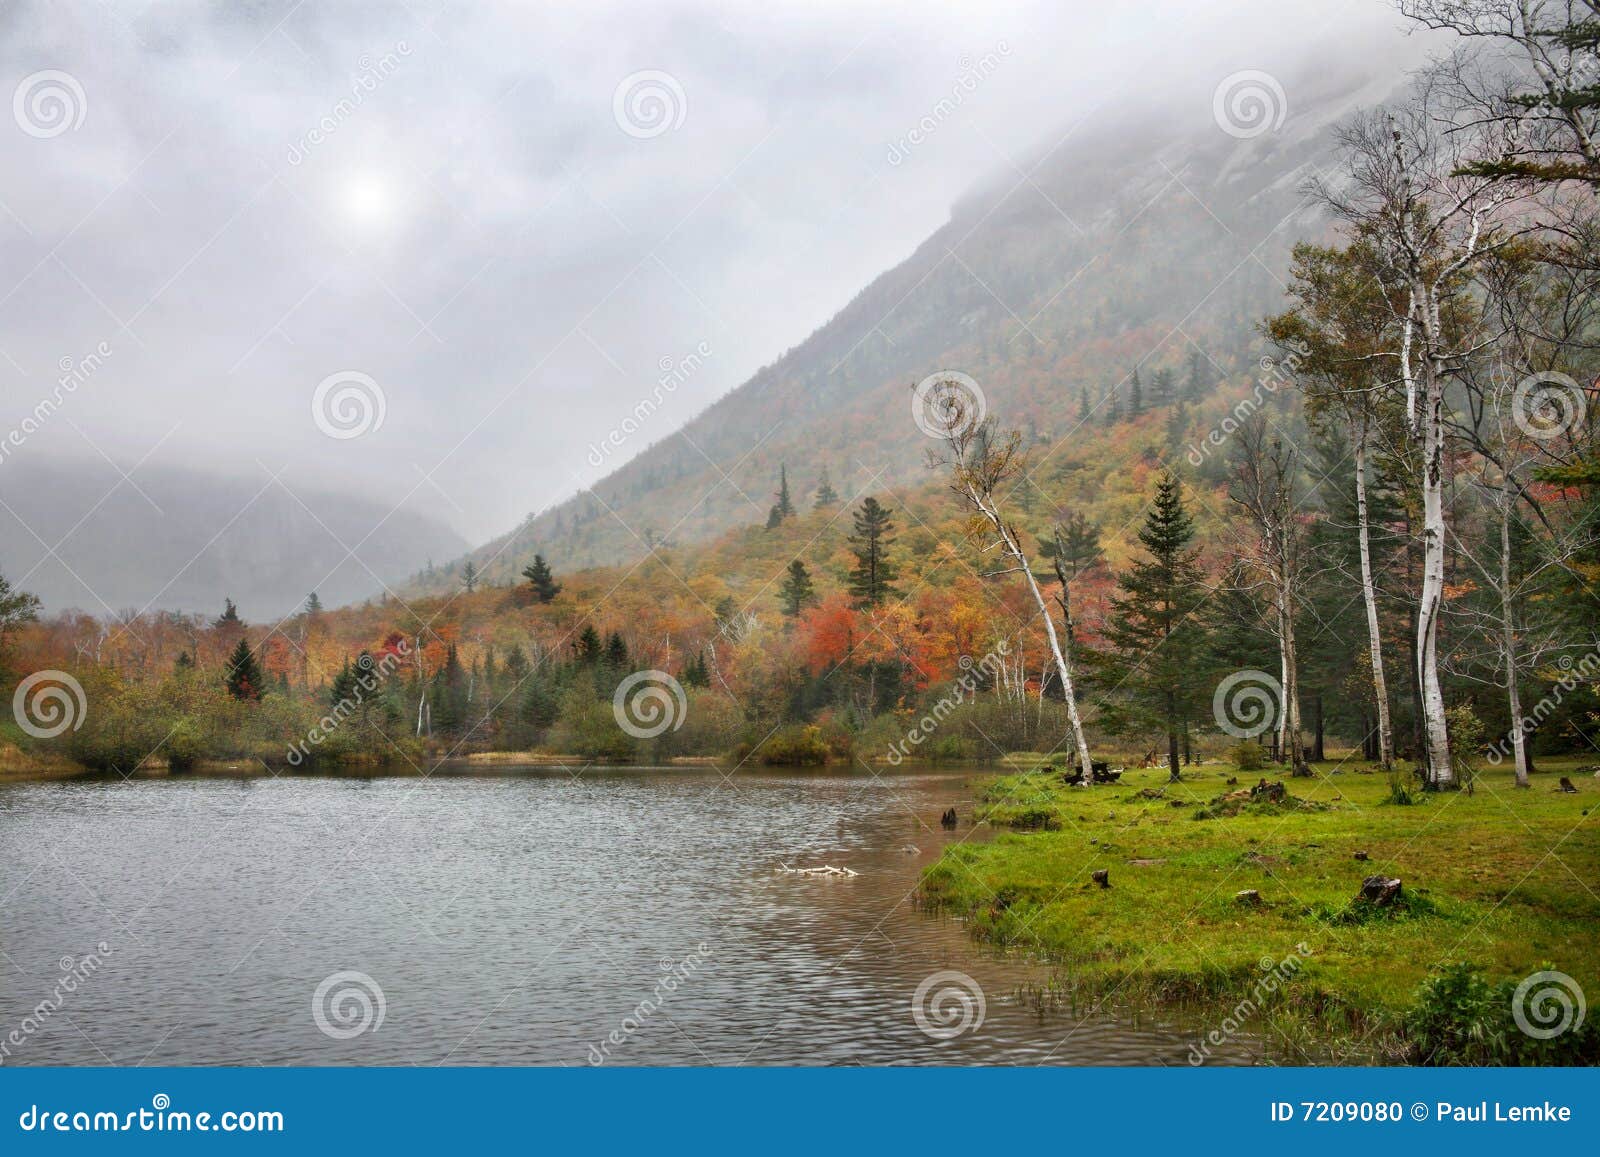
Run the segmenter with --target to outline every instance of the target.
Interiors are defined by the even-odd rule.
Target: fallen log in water
[[[781,874],[794,874],[847,877],[854,877],[860,874],[850,868],[825,865],[814,867],[792,867],[784,863],[778,870]]]

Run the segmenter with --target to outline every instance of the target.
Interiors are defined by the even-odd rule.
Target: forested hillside
[[[783,464],[796,495],[809,499],[823,475],[847,498],[876,484],[900,490],[925,486],[924,445],[908,435],[911,385],[940,368],[958,368],[980,381],[991,411],[1053,448],[1107,438],[1108,409],[1182,396],[1191,402],[1254,376],[1262,347],[1256,323],[1281,300],[1291,244],[1325,227],[1304,183],[1330,163],[1330,124],[1359,104],[1387,96],[1394,77],[1385,70],[1375,82],[1358,71],[1297,83],[1295,110],[1279,132],[1247,139],[1231,137],[1207,116],[1186,122],[1132,108],[1083,110],[1013,166],[1003,165],[954,207],[950,221],[903,263],[871,284],[816,333],[722,400],[596,485],[469,555],[485,580],[509,583],[536,549],[574,568],[636,559],[657,543],[686,544],[765,518]],[[418,578],[419,589],[437,591],[455,586],[465,559]],[[1114,477],[1070,495],[1092,507],[1123,489]],[[640,424],[639,441],[680,419],[668,406]],[[602,460],[638,451],[638,445],[602,446]]]

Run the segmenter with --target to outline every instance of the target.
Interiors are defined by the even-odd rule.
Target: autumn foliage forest
[[[142,766],[181,770],[207,759],[293,765],[383,762],[426,768],[440,758],[493,751],[537,751],[584,760],[656,760],[695,755],[761,762],[883,761],[930,712],[915,757],[982,760],[1026,750],[1182,767],[1228,747],[1238,763],[1278,758],[1293,773],[1339,749],[1414,771],[1426,787],[1456,787],[1485,759],[1509,762],[1524,780],[1544,753],[1589,750],[1600,687],[1595,386],[1596,158],[1584,125],[1598,98],[1581,65],[1595,56],[1600,24],[1502,38],[1506,56],[1444,60],[1392,106],[1348,118],[1333,135],[1338,167],[1305,185],[1322,215],[1288,257],[1277,308],[1209,331],[1214,356],[1191,343],[1146,356],[1154,326],[1135,323],[1052,360],[1034,349],[991,391],[980,369],[1007,352],[987,342],[967,349],[977,392],[939,370],[902,395],[900,427],[869,430],[929,458],[913,481],[822,451],[779,461],[738,525],[694,542],[641,530],[636,556],[614,565],[579,565],[553,527],[542,542],[523,534],[359,605],[325,609],[316,598],[282,622],[256,621],[248,606],[107,618],[72,612],[42,616],[23,590],[0,589],[0,653],[6,694],[41,670],[70,673],[88,702],[78,727],[43,739],[5,720],[8,762],[60,761],[128,774]],[[682,694],[671,727],[644,738],[620,725],[614,693],[637,671],[661,672]],[[1244,728],[1226,694],[1241,673],[1272,687],[1265,726]],[[1564,67],[1530,74],[1517,57],[1561,42]],[[1069,677],[1084,724],[1080,748],[1063,691]],[[1451,6],[1417,5],[1424,21]]]

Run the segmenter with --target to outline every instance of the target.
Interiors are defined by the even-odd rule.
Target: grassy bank
[[[1165,769],[1127,771],[1118,786],[1070,788],[1054,772],[1024,771],[986,783],[975,806],[976,819],[1006,831],[991,841],[953,844],[922,881],[924,902],[960,915],[982,939],[1058,961],[1071,999],[1124,1005],[1181,1004],[1222,1012],[1260,991],[1264,962],[1298,957],[1292,975],[1263,997],[1243,1030],[1276,1036],[1287,1053],[1360,1059],[1417,1057],[1419,1004],[1456,1001],[1455,1019],[1500,1018],[1500,996],[1477,983],[1470,1001],[1441,982],[1429,998],[1418,994],[1437,966],[1470,961],[1490,985],[1549,967],[1572,975],[1592,997],[1600,994],[1600,815],[1600,785],[1577,759],[1548,759],[1528,791],[1514,788],[1509,771],[1482,771],[1472,793],[1412,794],[1412,804],[1392,803],[1390,780],[1369,765],[1324,763],[1310,779],[1284,779],[1290,798],[1272,803],[1239,795],[1266,775],[1216,763],[1186,770],[1186,782],[1168,785]],[[1403,879],[1402,902],[1382,907],[1355,901],[1365,877],[1376,873]],[[1555,791],[1561,775],[1569,776],[1578,794]],[[1497,1021],[1475,1029],[1492,1038],[1503,1026]],[[1109,889],[1092,881],[1097,870],[1109,871]]]

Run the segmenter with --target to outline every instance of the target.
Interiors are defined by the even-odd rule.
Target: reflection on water
[[[848,772],[724,773],[706,769],[513,769],[491,776],[362,779],[305,777],[28,784],[0,788],[0,943],[10,961],[0,976],[0,1041],[14,1025],[24,1029],[5,1064],[152,1064],[1184,1064],[1196,1032],[1042,1009],[1022,994],[1049,977],[1040,965],[983,954],[955,921],[918,912],[912,895],[919,873],[949,840],[971,838],[966,774],[913,768],[880,777]],[[108,951],[66,992],[60,979],[103,941]],[[782,865],[849,867],[857,876],[780,873]],[[954,833],[941,830],[937,817],[954,804],[964,820]],[[1242,1044],[1222,1051],[1221,1061],[1252,1059]],[[921,1027],[912,1000],[923,984]]]

